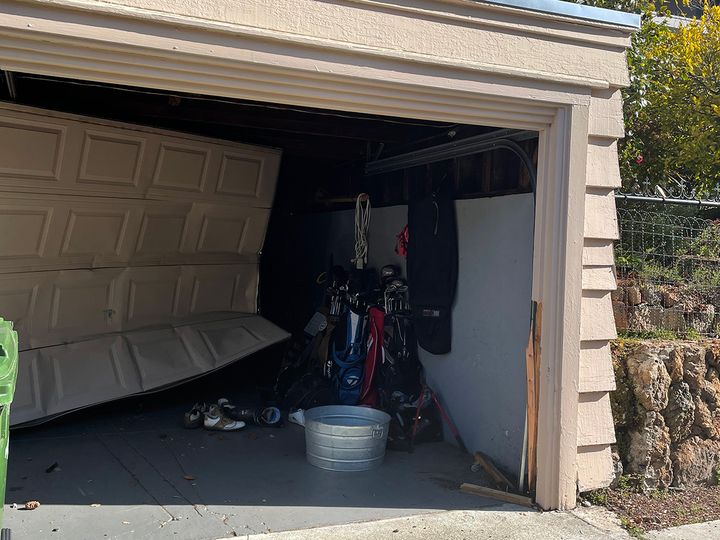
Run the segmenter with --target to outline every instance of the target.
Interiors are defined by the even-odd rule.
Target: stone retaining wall
[[[617,470],[641,475],[644,488],[649,489],[714,484],[720,471],[720,340],[688,341],[641,341],[617,340],[612,347],[617,390],[611,394],[613,413],[617,436],[617,449],[622,466]]]
[[[702,335],[720,336],[720,287],[702,289],[676,285],[659,285],[634,279],[625,278],[618,281],[618,289],[612,293],[613,310],[617,329],[639,331],[665,330],[681,334],[693,331]]]

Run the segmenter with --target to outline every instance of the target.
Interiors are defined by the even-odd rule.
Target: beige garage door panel
[[[258,272],[256,262],[236,265],[161,266],[0,274],[0,313],[9,320],[15,321],[21,339],[20,350],[52,346],[98,334],[126,331],[152,326],[183,323],[204,314],[223,312],[253,313],[256,309],[257,279]]]
[[[239,211],[235,206],[198,203],[193,205],[189,218],[193,225],[183,251],[187,253],[193,253],[199,258],[212,256],[226,256],[230,255],[247,256],[256,255],[262,248],[270,214],[267,209],[244,208]]]
[[[31,350],[19,354],[18,373],[16,387],[11,409],[11,418],[30,419],[39,418],[45,416],[43,401],[43,395],[40,385],[40,371],[38,368],[38,363],[40,359],[40,350]]]
[[[0,236],[0,273],[59,269],[178,264],[219,264],[257,261],[257,255],[262,247],[270,211],[266,209],[203,203],[178,203],[125,199],[39,195],[29,196],[15,193],[4,195],[0,204],[0,227],[13,233]]]
[[[271,208],[273,200],[280,158],[280,150],[211,139],[144,127],[8,104],[0,104],[0,185],[0,189],[21,190],[25,192],[94,195],[236,204],[261,208]]]
[[[0,138],[3,142],[0,163],[0,183],[10,185],[25,185],[43,187],[52,186],[56,187],[60,184],[62,159],[66,153],[67,123],[60,121],[54,122],[47,118],[28,115],[19,116],[12,112],[0,114]]]
[[[109,336],[93,340],[40,350],[37,373],[40,383],[45,414],[52,415],[87,405],[88,395],[102,395],[104,400],[112,400],[142,391],[136,367],[122,360],[128,356],[127,344],[121,336]],[[41,408],[34,405],[33,411]]]
[[[2,317],[13,322],[19,338],[19,348],[23,350],[30,347],[30,339],[33,329],[32,325],[33,321],[32,316],[36,311],[38,296],[41,288],[46,287],[46,283],[51,277],[48,273],[36,272],[27,274],[10,274],[6,275],[0,274],[0,313]]]
[[[40,299],[35,312],[37,324],[33,324],[34,335],[44,334],[45,344],[58,343],[69,339],[117,331],[121,330],[121,319],[117,316],[122,310],[118,280],[122,269],[103,269],[94,271],[80,270],[60,271],[50,287],[41,292]],[[46,321],[43,327],[41,321]]]
[[[223,314],[224,320],[197,323],[130,332],[111,336],[100,336],[86,341],[21,352],[15,400],[11,409],[11,425],[39,422],[67,412],[125,396],[156,390],[203,374],[237,360],[268,346],[285,340],[290,335],[258,315],[243,316]]]
[[[251,313],[255,311],[257,296],[258,274],[256,265],[247,264],[245,265],[211,266],[209,265],[188,267],[186,271],[191,277],[192,281],[189,311],[190,316],[205,313],[223,311],[235,311],[247,313]]]
[[[146,391],[178,381],[200,375],[213,368],[206,355],[201,354],[193,355],[187,348],[173,327],[157,330],[132,333],[125,335],[129,348],[140,375],[142,390]]]
[[[82,407],[162,387],[197,376],[286,338],[288,334],[254,314],[257,306],[258,266],[274,195],[280,159],[278,150],[0,103],[0,227],[7,232],[0,237],[0,316],[13,321],[20,337],[21,360],[12,423],[33,421]]]
[[[276,327],[267,324],[265,320],[259,317],[249,317],[244,320],[242,325],[238,325],[235,320],[216,321],[183,327],[181,332],[187,344],[196,344],[200,339],[211,355],[214,367],[220,367],[232,361],[238,353],[239,344],[243,345],[242,353],[249,354],[261,348],[263,343],[275,341],[277,332]]]
[[[128,268],[122,275],[122,289],[126,296],[124,310],[123,329],[128,330],[135,329],[175,320],[186,314],[188,310],[182,305],[188,303],[183,297],[187,298],[188,292],[184,290],[189,287],[189,276],[183,277],[183,268],[179,266],[150,267]]]
[[[92,198],[39,194],[2,193],[0,204],[0,224],[13,233],[0,239],[0,272],[15,272],[73,268],[91,268],[95,266],[122,266],[128,260],[132,246],[129,235],[133,229],[137,230],[143,207],[142,201],[130,202],[126,199]]]

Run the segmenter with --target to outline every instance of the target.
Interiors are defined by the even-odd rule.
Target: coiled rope
[[[356,198],[355,219],[355,256],[352,261],[357,269],[362,269],[367,265],[368,245],[368,234],[371,210],[370,198],[367,194],[362,193]]]

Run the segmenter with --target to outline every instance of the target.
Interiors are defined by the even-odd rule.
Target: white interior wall
[[[453,311],[453,350],[447,355],[433,355],[421,350],[420,354],[430,385],[435,388],[457,426],[469,450],[480,450],[488,454],[510,474],[518,475],[521,460],[526,402],[525,349],[528,337],[531,294],[533,230],[533,195],[518,195],[456,201],[459,236],[459,268],[458,291]],[[324,270],[331,252],[336,264],[349,264],[354,244],[353,229],[353,210],[306,216],[299,221],[296,233],[327,242],[316,241],[309,252],[305,252],[307,264],[316,265],[312,272]],[[386,264],[399,264],[404,268],[404,259],[394,252],[395,236],[407,222],[407,206],[372,209],[370,236],[369,264],[378,268]]]

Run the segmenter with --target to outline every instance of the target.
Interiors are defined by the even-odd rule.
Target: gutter
[[[483,0],[479,3],[515,8],[548,14],[573,18],[587,21],[620,26],[635,30],[640,28],[641,18],[639,14],[630,13],[559,0]]]

